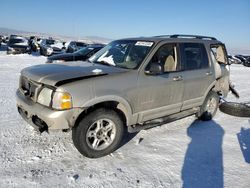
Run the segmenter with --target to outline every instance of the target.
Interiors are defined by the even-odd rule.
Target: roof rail
[[[173,35],[166,35],[154,36],[156,37],[160,37],[175,38],[190,38],[203,39],[214,40],[218,40],[214,37],[205,36],[195,35],[189,35],[179,34],[175,34]]]
[[[173,35],[160,35],[156,36],[152,36],[154,37],[161,38],[169,38]]]

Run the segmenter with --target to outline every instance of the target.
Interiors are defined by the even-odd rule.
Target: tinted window
[[[46,44],[49,45],[55,44],[55,40],[49,39],[50,40],[46,40]]]
[[[206,68],[210,65],[209,64],[208,57],[204,46],[203,44],[193,43],[186,43],[182,44],[182,51],[183,59],[185,67],[185,70],[190,70]]]
[[[25,41],[22,39],[11,39],[10,42],[12,44],[17,43],[21,43]]]
[[[78,46],[83,47],[87,45],[85,43],[77,42],[76,41],[76,46]]]

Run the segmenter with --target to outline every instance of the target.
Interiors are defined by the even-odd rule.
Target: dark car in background
[[[228,54],[228,59],[231,65],[232,64],[241,64],[242,62],[240,59],[235,56],[229,55]]]
[[[91,44],[93,45],[89,45],[73,53],[65,53],[51,56],[47,58],[47,62],[45,63],[50,63],[66,61],[84,61],[86,60],[101,49],[106,45],[100,44]]]
[[[242,55],[235,55],[236,58],[240,59],[241,63],[244,64],[247,60],[245,59],[247,58]]]
[[[85,42],[71,41],[68,46],[67,50],[65,51],[68,53],[72,53],[79,50],[80,49],[87,46],[89,44],[83,43]]]
[[[59,54],[65,52],[65,48],[64,44],[60,41],[52,39],[43,39],[40,45],[40,54],[45,56],[49,56],[55,54]]]
[[[0,35],[0,47],[1,45],[1,44],[3,40],[3,36]]]
[[[30,53],[30,48],[28,42],[29,41],[25,38],[20,36],[12,35],[11,35],[7,44],[7,54],[15,54],[26,53]]]
[[[249,67],[250,67],[250,56],[245,56],[243,57],[247,60],[243,63],[244,66]]]

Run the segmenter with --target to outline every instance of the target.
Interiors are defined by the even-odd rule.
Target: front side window
[[[180,67],[178,63],[177,52],[177,48],[176,44],[165,44],[159,48],[152,58],[147,68],[145,69],[147,69],[150,67],[151,63],[158,64],[162,67],[163,72],[170,72],[179,71],[180,69]]]
[[[195,43],[185,43],[183,44],[182,45],[182,53],[185,69],[186,70],[190,70],[201,69],[209,67],[209,63],[207,53],[205,48],[203,44]]]
[[[122,68],[130,69],[134,69],[138,68],[151,49],[154,43],[150,41],[145,41],[125,40],[118,40],[120,41],[116,41],[112,42],[103,48],[91,57],[89,59],[91,62],[96,63],[105,64]]]

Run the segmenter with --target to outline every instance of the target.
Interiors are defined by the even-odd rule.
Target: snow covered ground
[[[22,68],[45,62],[45,57],[33,55],[6,55],[4,51],[0,49],[0,187],[100,187],[112,187],[116,188],[131,187],[190,187],[194,188],[207,187],[250,187],[250,125],[249,118],[237,118],[218,112],[214,120],[207,122],[196,121],[194,117],[190,117],[162,126],[131,135],[124,140],[124,145],[111,155],[97,159],[89,159],[80,155],[73,145],[71,138],[71,132],[65,133],[57,132],[38,134],[18,115],[15,104],[15,92],[18,86],[19,73]],[[231,70],[231,77],[241,95],[240,101],[250,101],[250,89],[249,85],[250,69],[241,65],[232,65]],[[228,99],[235,100],[232,95]]]

